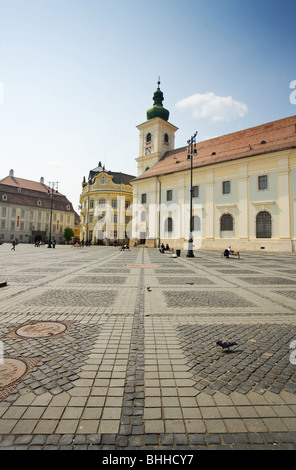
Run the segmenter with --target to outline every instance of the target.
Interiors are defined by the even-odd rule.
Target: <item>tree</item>
[[[68,227],[66,229],[65,227],[64,233],[64,237],[67,242],[69,242],[72,238],[74,236],[74,232],[72,228]]]

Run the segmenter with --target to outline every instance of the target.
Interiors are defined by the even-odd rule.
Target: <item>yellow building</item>
[[[81,215],[80,234],[81,240],[95,244],[112,244],[116,242],[121,244],[130,240],[131,232],[131,220],[132,212],[131,208],[133,195],[130,181],[136,177],[122,173],[107,171],[99,161],[98,166],[89,172],[88,180],[84,179],[82,185],[82,194],[80,195]]]
[[[177,128],[168,122],[169,112],[162,107],[163,95],[158,86],[154,96],[154,107],[147,112],[147,121],[138,126],[140,133],[140,144],[138,162],[138,176],[132,181],[133,189],[133,226],[132,243],[155,247],[167,243],[172,247],[186,250],[189,245],[191,220],[194,250],[199,248],[223,250],[230,245],[233,250],[296,251],[296,116],[290,117],[227,135],[196,143],[194,154],[187,146],[178,149],[174,149],[174,136]],[[189,211],[192,193],[192,212]],[[192,186],[191,183],[191,161],[192,163]]]

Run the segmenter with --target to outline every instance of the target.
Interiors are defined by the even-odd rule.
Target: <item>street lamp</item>
[[[50,222],[49,237],[48,248],[52,248],[51,240],[52,222],[52,212],[53,208],[54,190],[57,194],[58,190],[58,182],[49,182],[49,187],[48,194],[51,199],[51,207],[50,218]]]
[[[188,147],[188,152],[187,159],[191,159],[191,173],[190,194],[190,229],[188,247],[188,251],[186,257],[194,258],[193,247],[193,234],[192,236],[193,228],[192,206],[193,192],[193,157],[196,153],[197,154],[196,146],[196,142],[197,130],[194,135],[187,141]]]

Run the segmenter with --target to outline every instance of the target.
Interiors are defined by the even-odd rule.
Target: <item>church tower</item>
[[[140,132],[139,147],[139,156],[136,160],[138,164],[138,176],[142,175],[148,169],[161,159],[160,158],[167,152],[174,149],[175,141],[175,132],[179,129],[168,122],[169,115],[169,111],[163,107],[163,101],[164,99],[162,91],[160,89],[160,80],[157,84],[158,86],[153,97],[154,103],[153,107],[147,111],[147,121],[137,126]]]

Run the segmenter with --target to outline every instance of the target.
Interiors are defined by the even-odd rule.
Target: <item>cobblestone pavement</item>
[[[1,267],[0,282],[8,282],[0,290],[0,341],[4,354],[0,364],[0,450],[55,449],[144,450],[254,449],[296,449],[296,366],[294,341],[296,337],[296,253],[242,253],[241,259],[223,259],[220,252],[198,251],[193,258],[187,258],[184,251],[178,259],[154,249],[134,248],[129,252],[120,252],[118,248],[104,247],[73,248],[69,246],[58,246],[54,249],[29,245],[17,245],[15,253],[7,243],[0,247]],[[215,344],[220,338],[238,342],[228,351],[223,351]]]

